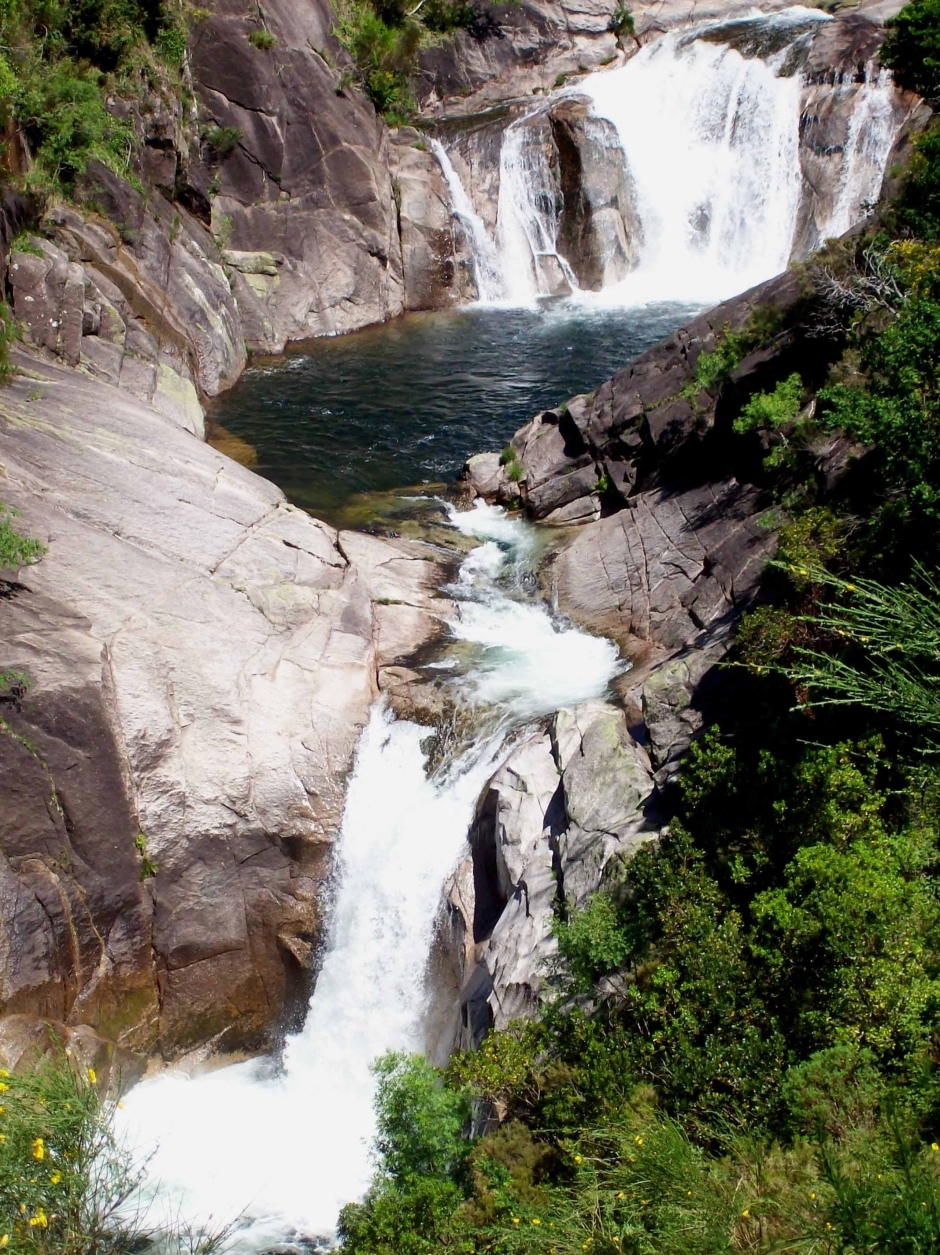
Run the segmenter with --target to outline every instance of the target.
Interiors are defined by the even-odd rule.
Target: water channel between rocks
[[[153,1207],[195,1221],[239,1219],[229,1247],[240,1255],[276,1249],[308,1250],[330,1242],[341,1206],[361,1196],[369,1183],[374,1083],[369,1064],[387,1049],[422,1050],[428,997],[425,973],[443,883],[462,855],[478,796],[522,729],[558,709],[604,695],[623,665],[615,646],[560,619],[539,596],[535,577],[547,533],[486,505],[458,511],[441,499],[442,488],[471,453],[500,448],[532,414],[596,386],[684,322],[694,310],[779,272],[792,254],[799,222],[800,59],[824,15],[795,10],[654,41],[625,66],[579,85],[635,180],[640,253],[627,277],[604,264],[604,291],[584,294],[560,249],[559,218],[544,153],[516,130],[535,115],[515,119],[504,132],[497,231],[489,231],[441,141],[435,152],[471,254],[480,306],[414,317],[341,339],[316,342],[277,360],[257,361],[212,414],[219,441],[281,486],[295,503],[339,526],[363,526],[407,512],[409,495],[431,503],[465,554],[449,593],[458,613],[430,665],[464,717],[457,742],[432,771],[428,766],[428,731],[375,707],[359,745],[340,834],[327,950],[304,1026],[275,1058],[258,1059],[194,1076],[170,1071],[131,1090],[120,1118],[134,1146],[154,1153],[150,1176]],[[821,234],[850,227],[877,189],[894,133],[889,82],[880,77],[858,89],[838,185]],[[643,127],[630,127],[642,102]]]

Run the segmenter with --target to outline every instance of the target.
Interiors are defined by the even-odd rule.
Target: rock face
[[[250,342],[271,351],[280,351],[286,340],[347,331],[397,315],[404,309],[404,285],[386,128],[360,93],[342,87],[340,67],[350,65],[332,33],[335,18],[326,0],[274,0],[261,10],[255,5],[229,0],[213,0],[191,43],[192,72],[207,141],[203,145],[204,165],[193,167],[189,178],[205,199],[212,190],[212,228],[236,252],[266,251],[275,258],[276,273],[268,276],[249,269],[234,284]],[[278,41],[270,48],[252,46],[248,36],[263,29]]]
[[[534,1014],[551,969],[553,919],[562,911],[584,904],[616,867],[659,832],[660,791],[673,781],[680,757],[700,730],[738,617],[752,602],[776,541],[777,518],[758,469],[732,440],[732,420],[746,398],[799,368],[807,379],[823,376],[833,347],[805,332],[812,283],[788,273],[694,320],[592,393],[535,417],[511,442],[522,477],[512,483],[495,453],[473,457],[464,472],[470,494],[497,500],[520,496],[530,516],[571,527],[550,570],[551,590],[558,608],[587,629],[615,638],[633,665],[617,682],[618,705],[596,702],[559,714],[517,748],[491,782],[478,808],[469,857],[450,887],[441,933],[438,982],[457,996],[462,1015],[454,1030],[461,1045],[476,1044],[489,1027]],[[757,309],[768,330],[756,348],[709,391],[695,385],[696,362],[728,332],[752,326]]]
[[[470,853],[447,889],[437,945],[453,958],[438,989],[457,1010],[454,1038],[458,1047],[476,1046],[488,1030],[534,1014],[550,972],[556,945],[552,928],[559,911],[584,906],[599,887],[611,859],[628,857],[658,833],[652,801],[653,781],[648,755],[631,737],[623,710],[600,700],[557,712],[545,730],[529,734],[514,748],[481,797],[470,835]]]
[[[413,128],[404,127],[395,132],[391,149],[393,182],[396,194],[404,286],[404,305],[407,310],[437,309],[476,298],[469,251],[452,214],[448,191],[439,165],[419,132]]]
[[[319,937],[319,890],[327,873],[353,747],[379,686],[379,672],[435,634],[449,606],[431,590],[443,578],[427,548],[338,533],[287,504],[279,490],[207,447],[178,425],[110,386],[35,359],[18,358],[23,371],[0,398],[1,498],[22,511],[22,528],[48,544],[47,556],[0,585],[4,667],[29,674],[29,690],[3,704],[0,748],[5,804],[0,813],[1,1015],[48,1016],[70,1027],[85,1025],[126,1049],[173,1055],[207,1041],[226,1047],[261,1044],[283,1010],[306,991]]]
[[[236,381],[247,359],[241,320],[217,246],[208,231],[181,206],[173,206],[156,191],[146,198],[108,169],[93,162],[87,178],[86,195],[93,196],[97,212],[84,214],[65,204],[51,208],[41,225],[48,238],[21,236],[6,262],[14,316],[23,324],[30,340],[73,366],[82,365],[94,376],[117,386],[197,435],[203,435],[202,396],[215,396]]]

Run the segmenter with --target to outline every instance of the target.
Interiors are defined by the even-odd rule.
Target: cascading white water
[[[800,76],[778,74],[790,50],[786,47],[766,60],[744,55],[728,45],[680,33],[671,33],[644,48],[622,68],[589,76],[578,89],[592,100],[594,113],[611,121],[618,130],[637,189],[644,242],[640,265],[614,292],[615,300],[682,299],[716,300],[732,295],[784,270],[790,258],[801,193],[799,153]],[[794,22],[797,37],[808,21],[828,19],[799,10],[757,19],[764,27]]]
[[[570,266],[558,250],[557,241],[560,222],[559,190],[557,176],[550,166],[544,148],[525,126],[524,119],[507,127],[502,136],[497,221],[497,243],[506,299],[516,304],[530,304],[540,297],[564,290],[574,291],[579,287]]]
[[[439,164],[448,190],[453,214],[460,222],[467,236],[471,257],[471,263],[479,301],[490,302],[499,300],[505,295],[498,255],[495,247],[488,235],[483,221],[473,208],[471,201],[445,149],[439,141],[431,139],[430,144],[431,150]]]
[[[346,801],[339,845],[339,878],[329,946],[303,1031],[288,1040],[281,1066],[266,1058],[191,1077],[171,1071],[130,1091],[121,1114],[125,1134],[141,1154],[156,1149],[149,1171],[155,1186],[151,1218],[165,1211],[196,1223],[243,1218],[230,1247],[242,1255],[291,1239],[330,1239],[341,1205],[362,1195],[370,1175],[369,1147],[374,1129],[372,1061],[387,1049],[420,1050],[426,996],[424,973],[443,881],[463,852],[475,802],[515,728],[557,707],[600,695],[622,665],[614,644],[553,621],[544,605],[520,596],[517,576],[530,566],[538,545],[535,529],[483,504],[450,517],[457,528],[484,541],[466,557],[453,592],[461,607],[455,634],[463,643],[460,667],[450,681],[471,705],[481,706],[480,739],[439,775],[426,777],[423,744],[429,729],[394,719],[379,706],[374,710],[360,743]]]
[[[854,107],[851,114],[838,195],[831,215],[821,231],[824,239],[840,236],[862,219],[877,200],[880,192],[888,156],[898,134],[899,124],[895,90],[889,73],[882,69],[874,82],[866,82],[858,88]]]
[[[816,24],[832,20],[826,14],[796,6],[771,15],[758,14],[719,26],[714,22],[667,34],[643,48],[623,66],[586,75],[571,91],[591,99],[593,113],[616,127],[635,189],[642,236],[639,266],[626,278],[598,293],[579,293],[571,267],[558,250],[560,199],[558,181],[532,120],[545,106],[507,126],[502,136],[495,267],[492,243],[484,229],[474,247],[484,247],[503,299],[522,306],[567,288],[585,303],[629,306],[655,301],[716,302],[782,272],[790,262],[803,192],[800,152],[801,78],[793,55],[811,39]],[[857,222],[877,195],[899,122],[891,77],[883,71],[874,82],[846,85],[853,102],[839,188],[823,237],[842,234]],[[744,55],[732,43],[750,44]],[[761,42],[770,50],[758,56]]]

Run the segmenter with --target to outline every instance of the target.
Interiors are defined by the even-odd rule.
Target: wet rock
[[[559,249],[571,266],[582,289],[596,290],[621,281],[638,263],[643,234],[636,207],[636,191],[616,129],[605,119],[590,117],[589,102],[571,97],[560,100],[550,111],[550,125],[558,159],[559,181],[563,204],[559,229]]]
[[[394,137],[390,150],[392,174],[398,205],[398,224],[401,243],[405,309],[412,310],[446,308],[458,302],[476,298],[467,242],[462,239],[459,226],[452,217],[448,192],[439,165],[416,130],[403,127]]]

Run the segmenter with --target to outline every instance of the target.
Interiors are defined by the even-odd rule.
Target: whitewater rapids
[[[480,714],[481,740],[436,774],[426,775],[427,728],[396,719],[378,703],[361,738],[347,795],[338,847],[337,885],[329,945],[303,1030],[288,1039],[281,1061],[265,1057],[196,1076],[172,1070],[131,1090],[119,1115],[124,1136],[140,1155],[153,1154],[149,1168],[149,1222],[177,1216],[194,1225],[239,1222],[228,1249],[247,1254],[293,1240],[330,1242],[341,1206],[362,1196],[369,1183],[374,1129],[372,1060],[389,1049],[422,1051],[422,1019],[427,1002],[425,971],[444,880],[467,850],[467,834],[477,799],[505,753],[513,730],[554,709],[601,695],[623,665],[614,644],[572,628],[520,591],[540,546],[535,528],[481,503],[471,511],[450,513],[455,528],[482,541],[464,560],[452,591],[461,611],[453,632],[463,651],[448,679]]]

